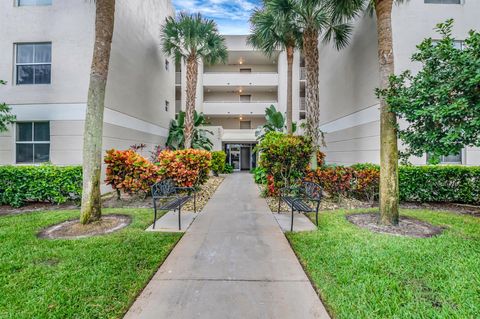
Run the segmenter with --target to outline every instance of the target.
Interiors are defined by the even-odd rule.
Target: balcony
[[[257,73],[223,72],[207,72],[203,74],[203,86],[244,86],[246,87],[251,86],[278,86],[278,73],[261,72]]]
[[[300,67],[300,80],[305,80],[306,78],[306,68],[304,67]]]
[[[273,105],[277,108],[279,103],[275,101],[256,101],[248,102],[228,101],[220,102],[214,101],[210,102],[206,100],[203,104],[203,113],[209,115],[262,115],[265,113],[265,109],[271,105]]]
[[[255,129],[224,129],[223,132],[222,137],[222,141],[225,142],[252,142],[256,141]]]

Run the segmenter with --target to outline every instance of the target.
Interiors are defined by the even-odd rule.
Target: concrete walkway
[[[155,318],[249,318],[329,318],[324,308],[290,247],[279,226],[270,212],[264,199],[260,198],[258,190],[250,174],[238,173],[228,176],[169,256],[128,312],[125,317],[138,319]]]

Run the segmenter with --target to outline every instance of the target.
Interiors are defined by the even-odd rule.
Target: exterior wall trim
[[[329,122],[325,124],[320,125],[320,129],[325,133],[330,133],[369,123],[374,122],[379,120],[380,116],[379,104],[375,104],[359,111]]]
[[[15,105],[11,105],[12,109],[12,113],[16,115],[18,121],[50,121],[73,120],[79,120],[83,121],[85,119],[86,105],[85,103],[72,103],[70,104],[37,104]],[[168,137],[168,129],[162,127],[154,124],[105,107],[104,122],[110,124],[135,130],[163,137]]]

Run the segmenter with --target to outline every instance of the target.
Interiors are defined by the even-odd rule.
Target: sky
[[[219,28],[220,34],[236,35],[249,33],[249,24],[248,20],[253,9],[261,5],[261,0],[172,0],[177,12],[185,11],[189,13],[193,13],[200,12],[205,17],[215,20]]]

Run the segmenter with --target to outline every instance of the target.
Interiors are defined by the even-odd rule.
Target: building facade
[[[359,162],[380,163],[380,146],[379,103],[373,91],[379,85],[377,49],[376,23],[374,18],[367,15],[359,18],[356,22],[349,46],[339,51],[328,45],[320,45],[320,102],[321,128],[325,133],[326,146],[323,150],[329,163],[348,165]],[[392,20],[393,43],[396,74],[410,68],[414,73],[420,66],[411,62],[410,58],[416,47],[423,40],[430,37],[434,40],[440,36],[434,30],[436,24],[451,18],[455,20],[453,34],[459,46],[471,29],[480,30],[480,1],[474,0],[411,0],[393,7]],[[467,148],[459,154],[453,154],[442,159],[443,163],[471,165],[480,165],[480,148]],[[427,155],[420,158],[410,158],[412,164],[423,165],[427,163]]]
[[[271,56],[267,56],[247,44],[247,36],[243,35],[225,35],[228,52],[228,60],[225,64],[207,65],[200,65],[196,102],[196,108],[198,112],[203,112],[209,124],[208,128],[213,134],[214,150],[225,150],[227,154],[227,161],[232,164],[235,170],[248,170],[256,165],[256,156],[253,152],[253,148],[257,141],[255,131],[265,123],[265,109],[273,105],[280,111],[285,112],[286,108],[287,68],[286,56],[284,52],[275,52]],[[293,73],[294,91],[294,121],[298,121],[300,117],[300,92],[302,84],[301,78],[300,55],[296,54]],[[185,81],[186,77],[183,65],[177,65],[176,90],[176,102],[177,112],[185,109]]]
[[[1,21],[0,26],[0,79],[8,81],[7,85],[0,87],[0,100],[10,105],[18,121],[9,132],[0,134],[0,164],[35,164],[45,162],[61,165],[82,163],[82,149],[85,113],[94,40],[95,6],[94,1],[72,0],[13,0],[0,2]],[[164,144],[168,133],[168,124],[175,114],[175,63],[162,54],[159,39],[160,27],[167,16],[175,14],[170,0],[144,0],[140,1],[116,0],[115,24],[106,94],[103,145],[104,150],[112,148],[126,149],[135,144],[146,144],[149,150],[155,145]]]

